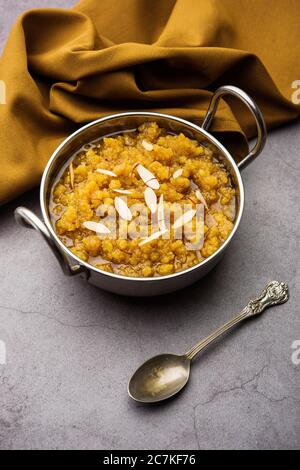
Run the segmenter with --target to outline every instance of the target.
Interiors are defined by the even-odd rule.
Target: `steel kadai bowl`
[[[51,157],[43,174],[40,191],[40,200],[43,222],[34,213],[23,207],[18,207],[15,212],[15,219],[23,226],[33,228],[41,234],[56,257],[64,273],[69,276],[77,275],[97,286],[110,292],[132,296],[150,296],[168,293],[185,287],[201,278],[209,272],[221,258],[231,242],[239,226],[244,208],[244,189],[240,171],[258,156],[264,147],[266,139],[266,127],[262,114],[253,100],[244,91],[232,86],[224,86],[216,90],[212,98],[202,126],[198,126],[183,119],[165,114],[150,112],[129,112],[111,115],[92,122],[82,127],[62,142]],[[49,209],[49,200],[52,186],[59,172],[69,159],[84,145],[111,134],[121,133],[127,130],[137,128],[141,123],[153,121],[173,134],[184,133],[187,137],[198,140],[202,144],[208,144],[217,155],[228,171],[236,190],[236,215],[233,229],[228,238],[213,255],[194,266],[173,274],[157,277],[127,277],[100,270],[76,257],[61,241],[57,235],[51,223]],[[226,95],[232,95],[241,100],[247,107],[255,119],[257,127],[257,140],[252,150],[238,165],[228,151],[208,130],[215,114],[220,98]]]

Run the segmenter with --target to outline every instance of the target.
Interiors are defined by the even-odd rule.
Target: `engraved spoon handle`
[[[289,298],[289,290],[287,284],[276,281],[271,281],[265,288],[257,299],[250,300],[244,309],[235,317],[226,323],[213,333],[207,337],[203,339],[188,351],[184,354],[188,359],[192,360],[198,353],[223,334],[237,324],[246,319],[261,313],[268,307],[286,302]]]

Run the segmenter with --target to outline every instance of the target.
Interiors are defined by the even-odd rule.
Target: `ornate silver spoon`
[[[139,402],[148,403],[153,403],[161,401],[171,397],[178,393],[187,384],[190,373],[190,365],[192,360],[196,355],[224,333],[240,322],[261,313],[268,307],[286,302],[289,298],[289,292],[287,284],[276,281],[271,281],[265,288],[257,299],[249,301],[245,308],[235,317],[209,336],[198,343],[183,355],[167,354],[163,354],[152,358],[145,362],[133,375],[128,386],[128,392],[131,398]]]

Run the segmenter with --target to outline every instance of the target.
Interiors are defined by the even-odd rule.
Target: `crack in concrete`
[[[197,445],[197,450],[201,450],[200,447],[199,438],[197,429],[196,420],[196,409],[199,404],[195,406],[194,409],[193,424],[195,437]]]
[[[223,390],[219,390],[212,395],[207,401],[198,403],[196,406],[197,407],[201,405],[205,405],[210,403],[215,400],[215,398],[222,394],[228,393],[232,392],[236,390],[244,390],[246,386],[247,385],[248,385],[259,378],[259,377],[264,371],[268,366],[269,365],[264,365],[262,368],[249,379],[243,382],[239,385]]]
[[[100,323],[80,324],[75,324],[63,322],[63,321],[54,316],[35,311],[24,311],[20,309],[14,307],[10,307],[2,305],[0,305],[0,309],[14,312],[25,315],[37,315],[46,318],[66,327],[77,328],[85,328],[100,327],[104,329],[118,333],[122,333],[125,331],[132,333],[138,334],[138,331],[130,330],[125,328],[122,330],[104,325]]]
[[[285,159],[279,159],[281,160],[277,160],[279,161],[290,168],[291,169],[298,173],[299,171],[299,169],[295,167],[290,163],[284,160]]]
[[[232,387],[228,389],[216,391],[209,400],[202,402],[196,404],[193,408],[194,413],[193,414],[194,428],[195,436],[198,448],[198,450],[200,450],[200,446],[196,419],[196,414],[198,407],[206,405],[212,403],[219,395],[229,393],[234,391],[243,389],[247,383],[249,383],[254,380],[252,377],[251,379],[241,384],[242,385]]]
[[[280,398],[274,398],[261,391],[257,389],[256,388],[255,392],[263,397],[272,403],[277,403],[282,402],[288,399],[291,399],[298,402],[300,400],[294,396],[290,395],[284,396]]]
[[[229,393],[233,392],[237,390],[241,391],[245,391],[245,387],[250,384],[256,381],[257,382],[263,373],[268,367],[268,364],[265,364],[261,369],[250,378],[240,383],[240,385],[234,386],[227,389],[219,390],[212,395],[209,399],[203,402],[200,402],[193,407],[194,415],[194,429],[196,440],[198,445],[198,449],[200,449],[200,445],[199,440],[197,427],[196,416],[197,408],[211,403],[220,395]],[[270,396],[264,392],[258,389],[256,384],[254,392],[263,397],[267,400],[272,403],[277,403],[282,402],[288,399],[296,400],[296,402],[300,401],[299,399],[291,395],[287,395],[280,398],[275,398]]]

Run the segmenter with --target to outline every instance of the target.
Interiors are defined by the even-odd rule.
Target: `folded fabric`
[[[269,129],[296,118],[300,113],[300,105],[292,97],[300,77],[300,27],[299,0],[277,0],[272,2],[261,0],[83,0],[71,10],[55,9],[40,9],[28,11],[20,17],[11,32],[0,62],[1,97],[0,115],[1,168],[0,177],[0,204],[7,201],[38,184],[43,170],[53,150],[67,136],[82,124],[108,114],[128,110],[154,110],[172,114],[201,123],[213,91],[220,85],[229,84],[239,86],[255,99],[263,113]],[[245,107],[236,100],[230,100],[230,104],[222,102],[212,127],[235,152],[238,159],[246,150],[246,139],[255,135],[256,130],[253,119]]]

